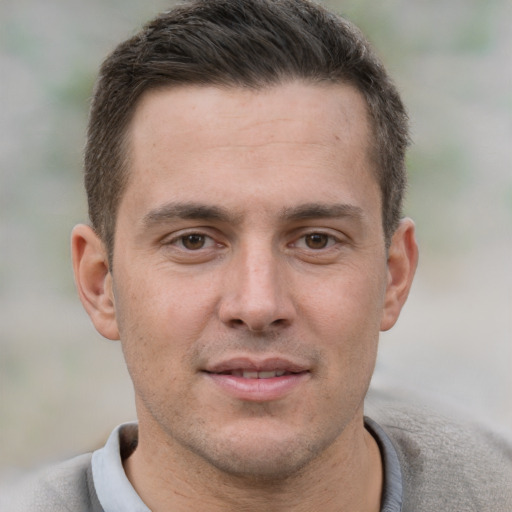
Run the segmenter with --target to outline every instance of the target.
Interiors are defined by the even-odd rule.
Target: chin
[[[230,453],[218,454],[220,453],[203,455],[213,467],[225,474],[245,480],[251,480],[263,482],[278,482],[297,475],[315,456],[309,452],[299,454],[296,450],[291,455],[286,449],[280,453],[276,453],[275,447],[271,450],[264,450],[268,454],[258,453],[257,455],[253,453],[234,453],[231,449]]]
[[[203,438],[201,442],[188,447],[197,455],[221,472],[240,479],[267,482],[272,481],[276,483],[300,474],[301,470],[319,456],[334,442],[334,438],[328,438],[318,439],[313,436],[285,434],[281,432],[266,432],[259,430],[244,433],[238,432],[234,435],[228,435],[221,438],[207,440]]]

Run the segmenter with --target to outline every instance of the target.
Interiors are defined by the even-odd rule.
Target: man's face
[[[381,198],[368,155],[369,130],[364,100],[352,87],[337,85],[321,86],[292,83],[259,91],[190,87],[147,92],[138,107],[130,129],[130,178],[118,212],[113,268],[113,291],[116,321],[136,395],[141,440],[208,462],[228,473],[267,476],[290,473],[339,444],[361,421],[363,400],[374,366],[388,280],[385,245],[381,222]]]

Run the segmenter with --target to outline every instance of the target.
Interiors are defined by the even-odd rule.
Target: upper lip
[[[283,371],[293,373],[299,373],[309,371],[309,367],[305,364],[291,359],[279,357],[256,358],[254,357],[235,357],[229,359],[206,365],[204,371],[211,373],[222,373],[237,370],[255,371],[259,372],[272,371]]]

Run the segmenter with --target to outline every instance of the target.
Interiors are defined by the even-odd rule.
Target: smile
[[[230,371],[222,372],[221,375],[231,375],[237,377],[241,377],[247,379],[267,379],[277,377],[281,377],[288,374],[290,374],[293,372],[288,372],[284,370],[262,371],[246,370],[240,369]]]
[[[305,383],[309,381],[311,373],[307,365],[280,358],[272,358],[261,360],[257,360],[250,358],[235,358],[217,363],[203,370],[203,373],[218,391],[238,400],[256,402],[268,402],[282,399],[295,392],[299,391]]]

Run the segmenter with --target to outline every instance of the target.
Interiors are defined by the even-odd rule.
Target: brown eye
[[[189,250],[198,250],[204,247],[207,238],[203,235],[197,234],[190,234],[185,236],[181,237],[181,240],[183,247]]]
[[[305,242],[307,247],[311,249],[322,249],[328,246],[330,236],[320,233],[313,233],[305,236]]]

